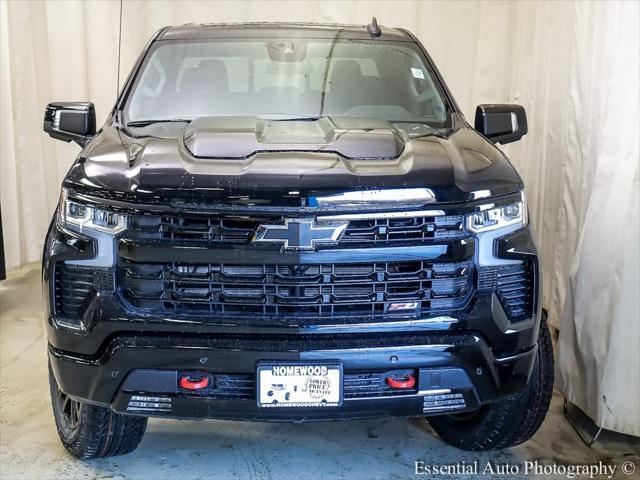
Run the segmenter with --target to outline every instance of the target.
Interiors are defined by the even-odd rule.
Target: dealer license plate
[[[342,405],[342,364],[272,363],[260,363],[257,368],[257,387],[258,406],[266,408],[296,407],[300,408],[317,407],[333,407]]]

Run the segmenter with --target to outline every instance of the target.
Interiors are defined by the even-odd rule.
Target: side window
[[[414,103],[421,105],[422,109],[419,113],[426,118],[437,121],[445,115],[445,108],[431,77],[424,69],[422,65],[413,63],[409,67],[409,84]]]
[[[156,98],[159,96],[164,86],[167,76],[164,67],[155,57],[149,64],[149,67],[144,72],[140,82],[141,93],[146,96]]]
[[[132,116],[142,115],[143,110],[148,110],[145,106],[151,101],[160,98],[166,83],[167,77],[164,65],[158,59],[155,54],[143,72],[137,88],[138,94],[133,99],[130,106]]]

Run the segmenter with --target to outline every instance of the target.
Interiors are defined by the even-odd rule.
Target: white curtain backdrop
[[[559,383],[564,392],[604,427],[640,435],[639,401],[640,351],[638,291],[639,254],[638,250],[639,104],[639,3],[635,1],[584,2],[579,0],[547,2],[510,1],[458,2],[432,1],[138,1],[122,1],[121,84],[150,35],[165,24],[253,21],[306,21],[367,24],[374,14],[382,25],[407,27],[424,42],[470,122],[477,103],[522,103],[527,109],[530,132],[522,141],[504,148],[525,179],[544,270],[544,306],[549,309],[551,323],[561,329]],[[51,140],[41,132],[44,107],[49,101],[94,101],[100,123],[114,104],[116,93],[120,1],[10,1],[0,0],[0,48],[2,63],[0,83],[0,189],[7,264],[9,270],[40,258],[43,238],[59,192],[59,184],[80,149],[76,146]],[[634,372],[635,382],[625,382],[625,395],[614,393],[620,382],[620,363]]]

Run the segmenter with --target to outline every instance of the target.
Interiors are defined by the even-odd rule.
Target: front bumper
[[[501,238],[495,245],[495,254],[502,258],[527,259],[533,263],[535,308],[532,317],[510,324],[495,293],[477,291],[467,309],[443,317],[398,319],[394,322],[367,322],[336,326],[320,325],[282,325],[228,318],[216,323],[202,319],[160,318],[132,313],[120,300],[117,291],[97,294],[85,312],[81,329],[70,329],[61,324],[52,309],[54,298],[53,271],[55,263],[72,258],[90,258],[94,253],[91,241],[77,234],[70,243],[68,235],[52,224],[45,247],[43,277],[49,346],[49,358],[53,373],[62,391],[79,400],[108,407],[122,413],[183,418],[219,418],[276,421],[294,421],[387,416],[415,416],[448,413],[437,403],[448,399],[436,395],[453,395],[464,400],[463,406],[456,404],[456,412],[471,410],[519,392],[526,386],[535,357],[539,322],[539,270],[531,233],[527,228]],[[414,391],[392,393],[371,391],[369,395],[349,396],[346,389],[342,407],[262,409],[257,406],[254,382],[258,361],[339,361],[343,366],[345,377],[407,369],[414,370],[418,381]],[[176,378],[183,371],[207,372],[213,375],[236,375],[251,385],[243,394],[195,394],[179,390]],[[143,411],[131,409],[132,403],[155,405]]]
[[[275,342],[256,338],[240,340],[218,336],[189,335],[153,336],[131,334],[114,338],[100,355],[90,357],[74,355],[49,347],[49,357],[53,372],[62,391],[76,398],[112,408],[122,413],[183,418],[217,418],[263,420],[303,420],[341,418],[357,418],[394,415],[413,416],[447,412],[429,401],[435,395],[460,394],[465,406],[456,405],[456,412],[477,409],[480,405],[518,392],[526,385],[536,351],[535,346],[515,355],[495,357],[484,339],[473,335],[416,335],[408,337],[330,339],[326,338],[298,338]],[[262,409],[257,406],[254,385],[256,363],[264,360],[290,362],[310,361],[319,363],[340,361],[345,373],[344,401],[342,406],[312,409]],[[361,396],[347,387],[345,380],[366,372],[389,372],[403,369],[415,370],[417,378],[416,388],[410,392],[371,391],[369,396]],[[242,391],[213,391],[205,395],[180,390],[177,380],[179,372],[208,372],[226,378],[230,373],[248,383]],[[158,406],[141,411],[129,408],[133,397]]]

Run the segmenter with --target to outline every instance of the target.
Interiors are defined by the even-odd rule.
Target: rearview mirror
[[[87,102],[57,102],[48,104],[45,110],[43,128],[52,138],[68,142],[73,140],[83,147],[95,133],[96,129],[95,112],[93,103]]]
[[[524,106],[512,104],[494,105],[485,104],[477,106],[475,116],[475,130],[479,132],[492,142],[504,144],[520,140],[528,131],[526,114]]]

